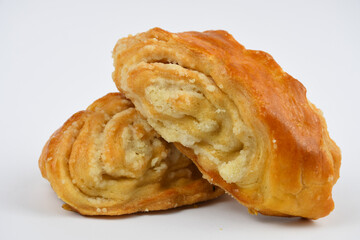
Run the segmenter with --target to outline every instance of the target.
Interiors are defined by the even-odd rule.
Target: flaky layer
[[[118,215],[142,211],[162,210],[203,201],[214,198],[222,194],[222,190],[214,187],[201,177],[200,173],[189,159],[183,155],[171,144],[166,143],[153,129],[134,108],[131,102],[123,97],[120,93],[111,93],[96,101],[85,110],[75,114],[58,130],[54,133],[46,144],[39,160],[39,166],[44,177],[48,179],[57,195],[74,210],[85,215]]]
[[[233,39],[226,31],[188,32],[175,34],[156,28],[147,32],[118,40],[113,53],[115,70],[113,74],[113,78],[118,88],[132,101],[148,122],[166,141],[175,143],[180,150],[193,160],[207,179],[228,191],[253,212],[259,211],[265,214],[299,216],[315,219],[327,215],[333,208],[331,190],[339,176],[340,158],[340,150],[328,135],[325,121],[320,112],[306,98],[306,91],[302,84],[283,71],[269,54],[259,51],[247,50]]]

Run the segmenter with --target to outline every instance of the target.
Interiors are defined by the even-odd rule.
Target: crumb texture
[[[176,147],[194,161],[206,178],[227,191],[253,212],[279,216],[299,216],[314,219],[328,215],[334,207],[331,195],[332,188],[339,176],[340,160],[340,150],[329,136],[325,120],[318,109],[307,100],[305,87],[298,81],[282,70],[270,55],[261,51],[248,50],[241,45],[227,32],[219,31],[171,33],[159,28],[155,28],[146,32],[118,40],[113,52],[114,66],[113,78],[119,90],[129,98],[151,126],[168,142],[174,143]]]
[[[207,200],[220,196],[224,192],[216,187],[215,191],[212,185],[202,178],[200,173],[191,161],[177,150],[173,145],[164,141],[135,109],[130,101],[126,99],[119,93],[111,93],[96,101],[85,110],[74,114],[49,140],[43,150],[39,163],[43,176],[47,178],[60,198],[67,203],[70,209],[85,215],[119,215],[128,213],[166,209]]]

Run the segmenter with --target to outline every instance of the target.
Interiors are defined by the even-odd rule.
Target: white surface
[[[1,116],[0,153],[2,158],[0,172],[0,239],[125,239],[141,238],[152,239],[206,239],[247,238],[286,239],[290,238],[305,239],[360,239],[360,212],[359,142],[360,64],[360,1],[350,1],[253,1],[249,2],[231,1],[166,1],[128,2],[112,1],[97,2],[87,1],[0,1],[0,102]],[[111,79],[112,66],[111,51],[118,38],[144,31],[156,26],[175,32],[190,30],[225,29],[234,35],[236,39],[248,48],[264,50],[272,54],[282,67],[306,86],[309,99],[322,109],[326,118],[331,136],[341,148],[343,156],[340,179],[333,190],[336,208],[328,217],[315,221],[249,215],[246,209],[227,196],[195,208],[112,218],[91,218],[65,211],[46,180],[42,179],[37,165],[37,161],[42,148],[49,136],[69,117],[77,111],[85,108],[94,100],[116,89]]]

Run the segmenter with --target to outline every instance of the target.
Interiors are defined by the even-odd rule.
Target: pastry
[[[43,177],[47,179],[58,196],[66,203],[65,208],[78,212],[84,215],[119,215],[140,212],[168,209],[212,199],[221,195],[224,191],[213,186],[203,179],[194,164],[171,144],[166,143],[151,127],[134,108],[131,102],[119,93],[111,93],[94,102],[85,111],[81,111],[75,114],[58,130],[53,134],[44,147],[38,163]]]
[[[218,31],[171,33],[158,28],[154,28],[146,32],[120,39],[113,50],[114,68],[113,79],[117,86],[134,104],[137,110],[145,117],[148,122],[167,142],[171,142],[195,163],[206,179],[224,189],[255,214],[259,212],[266,215],[283,216],[298,216],[315,219],[328,215],[333,209],[332,188],[339,176],[340,161],[341,157],[339,148],[329,136],[324,118],[320,110],[307,100],[305,87],[298,81],[282,70],[270,55],[264,52],[245,49],[227,31]]]

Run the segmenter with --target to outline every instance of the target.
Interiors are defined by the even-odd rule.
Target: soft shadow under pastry
[[[143,212],[173,208],[215,198],[223,194],[223,190],[213,186],[206,181],[193,163],[176,149],[173,145],[165,142],[152,128],[134,108],[131,102],[123,97],[121,93],[111,93],[94,102],[85,111],[81,111],[75,114],[58,130],[53,134],[44,147],[39,161],[39,165],[43,177],[47,178],[58,197],[68,204],[65,208],[76,211],[84,215],[119,215],[137,212]]]
[[[260,212],[267,215],[286,216],[298,216],[315,219],[328,215],[334,207],[332,196],[332,188],[339,176],[340,160],[340,151],[336,144],[330,139],[325,121],[320,110],[307,100],[305,87],[298,81],[282,70],[270,55],[261,51],[247,50],[225,31],[188,32],[175,34],[156,28],[143,33],[121,39],[117,43],[113,52],[115,70],[113,74],[113,79],[117,86],[133,103],[150,124],[166,141],[175,143],[178,148],[195,162],[199,169],[210,182],[222,187],[248,208],[251,213]]]

